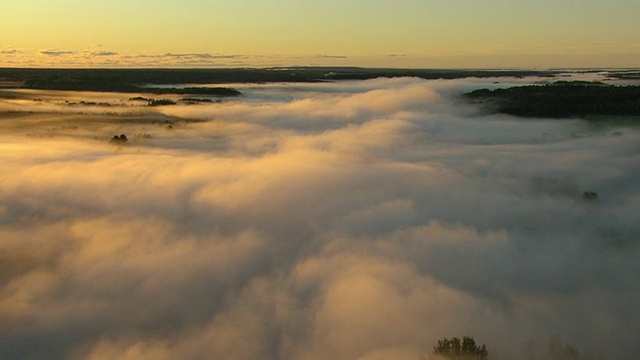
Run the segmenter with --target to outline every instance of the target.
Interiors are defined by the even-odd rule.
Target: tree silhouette
[[[446,338],[439,340],[437,346],[434,347],[433,352],[434,356],[442,357],[448,359],[466,360],[479,359],[487,359],[488,355],[487,349],[485,345],[478,346],[473,338],[465,336],[462,340],[456,337],[450,339]]]
[[[126,143],[128,140],[125,134],[121,134],[120,136],[116,135],[111,138],[110,141],[110,142],[115,143]]]
[[[546,360],[581,360],[582,358],[579,352],[572,346],[563,342],[562,338],[558,335],[554,335],[549,341],[548,349],[543,359]]]

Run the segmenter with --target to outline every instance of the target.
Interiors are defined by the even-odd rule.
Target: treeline
[[[486,344],[478,345],[473,337],[464,336],[462,339],[455,337],[438,340],[431,353],[421,355],[419,360],[486,360],[491,359]],[[520,357],[524,359],[541,360],[600,360],[609,359],[609,357],[601,353],[582,353],[570,344],[564,342],[562,338],[558,335],[554,335],[549,340],[546,350],[528,347],[527,353]]]
[[[617,79],[624,80],[639,80],[640,78],[640,71],[636,70],[619,70],[621,71],[617,71],[611,72],[607,76]]]
[[[602,116],[640,116],[640,86],[612,86],[601,83],[579,82],[561,82],[540,86],[527,86],[490,90],[486,89],[478,90],[465,94],[466,98],[475,103],[482,103],[490,111],[526,117],[543,117],[556,118]]]
[[[106,89],[115,89],[125,84],[212,84],[235,83],[305,82],[314,82],[330,80],[358,80],[371,79],[379,77],[416,77],[426,79],[449,79],[473,77],[492,77],[511,76],[516,77],[533,76],[550,77],[558,73],[553,71],[505,70],[457,70],[421,69],[390,69],[347,67],[292,67],[290,68],[267,68],[261,69],[247,68],[225,69],[20,69],[0,68],[0,80],[15,81],[24,81],[34,86],[51,86],[56,83],[69,84],[66,86],[72,86],[89,88],[99,86]]]
[[[66,78],[59,79],[54,77],[49,79],[27,79],[22,87],[27,89],[50,90],[85,91],[110,92],[127,92],[134,93],[139,92],[157,94],[199,95],[230,96],[237,96],[242,94],[238,90],[226,87],[197,87],[175,88],[166,88],[139,86],[120,79],[93,79],[95,78],[81,79]]]

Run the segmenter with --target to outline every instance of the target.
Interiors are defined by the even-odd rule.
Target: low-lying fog
[[[332,83],[245,85],[239,88],[245,95],[215,103],[150,107],[129,98],[141,95],[27,91],[4,91],[0,100],[0,335],[0,359],[309,359],[416,360],[444,337],[471,335],[496,359],[540,359],[548,350],[548,340],[556,335],[589,359],[635,359],[640,352],[640,186],[640,130],[597,126],[581,120],[519,119],[503,115],[486,115],[455,97],[467,90],[507,85],[508,79],[431,81],[404,78]],[[129,141],[108,141],[123,133]],[[597,199],[583,197],[584,191],[597,193]]]

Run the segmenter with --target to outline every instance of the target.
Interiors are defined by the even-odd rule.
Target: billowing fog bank
[[[444,337],[469,335],[486,345],[495,359],[541,359],[552,336],[558,335],[588,359],[635,359],[640,352],[640,221],[640,130],[595,126],[580,120],[518,119],[502,115],[485,116],[455,95],[480,87],[505,86],[506,79],[431,81],[403,78],[340,83],[241,85],[242,97],[217,103],[148,107],[135,105],[130,94],[112,94],[16,91],[0,100],[0,359],[281,359],[285,360],[378,359],[416,360]],[[126,134],[128,142],[108,141],[117,134]],[[584,191],[597,192],[597,198],[584,198]]]

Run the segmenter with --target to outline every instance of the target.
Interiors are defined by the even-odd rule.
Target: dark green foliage
[[[598,199],[598,193],[596,192],[590,191],[586,191],[583,193],[583,197],[585,200],[594,201]]]
[[[111,107],[112,105],[113,104],[103,102],[97,103],[98,102],[87,101],[73,102],[65,101],[65,104],[73,106],[79,105],[84,106],[94,106],[107,107]]]
[[[113,136],[110,140],[110,142],[119,144],[126,143],[128,140],[125,134],[121,134],[121,135],[118,136],[118,135]]]
[[[146,98],[142,97],[138,96],[139,97],[135,97],[129,98],[129,101],[141,101],[148,102],[154,99]]]
[[[149,88],[141,89],[145,91],[156,94],[187,94],[204,95],[227,96],[237,96],[242,94],[238,91],[232,88],[216,87],[189,87],[187,88]]]
[[[511,76],[515,77],[532,76],[552,77],[557,72],[549,71],[472,70],[398,69],[374,69],[351,67],[293,67],[291,68],[278,68],[256,69],[247,68],[233,69],[18,69],[0,68],[0,80],[15,81],[25,81],[28,88],[59,90],[81,90],[126,92],[131,90],[140,91],[138,85],[149,84],[208,84],[241,83],[295,82],[316,82],[330,80],[346,80],[371,79],[381,77],[416,77],[426,79],[450,79],[472,77],[490,77]],[[201,92],[187,92],[194,94],[205,94]],[[167,89],[153,89],[161,92]],[[229,89],[224,90],[232,95]]]
[[[465,94],[466,98],[487,103],[492,111],[526,117],[543,117],[558,118],[600,116],[640,116],[640,86],[611,86],[601,83],[579,82],[567,82],[561,81],[553,84],[541,86],[526,86],[492,90],[482,89]]]
[[[177,103],[176,102],[172,100],[168,99],[159,99],[161,100],[150,99],[148,103],[148,106],[157,106],[174,105]]]
[[[91,80],[84,79],[79,81],[57,80],[26,80],[23,87],[31,89],[52,90],[85,91],[108,92],[139,92],[157,94],[193,94],[223,96],[237,96],[242,94],[235,89],[222,87],[200,87],[178,88],[165,88],[141,87],[128,83],[106,82],[94,82]]]
[[[494,77],[523,77],[528,76],[551,77],[556,73],[549,71],[538,71],[520,70],[516,71],[504,70],[471,70],[449,69],[377,69],[355,68],[333,68],[316,78],[320,80],[324,79],[337,80],[362,80],[371,79],[379,77],[415,77],[425,79],[455,79],[471,77],[483,78]],[[323,68],[297,68],[296,71],[308,72]]]
[[[210,99],[204,98],[198,98],[186,97],[188,98],[184,98],[180,99],[180,101],[186,104],[192,105],[193,104],[209,103],[213,103],[214,101]],[[220,102],[222,100],[216,100],[216,102]]]
[[[331,80],[361,80],[382,77],[416,77],[426,79],[450,79],[472,77],[481,78],[507,76],[517,77],[530,76],[550,77],[557,73],[550,71],[470,70],[399,69],[374,69],[351,67],[294,67],[258,69],[245,68],[237,69],[18,69],[0,68],[0,80],[21,83],[23,88],[47,90],[118,92],[191,95],[211,95],[223,97],[242,95],[237,89],[222,87],[206,87],[172,88],[153,87],[153,84],[210,84],[243,83],[296,82],[319,82]]]
[[[433,355],[435,355],[449,359],[467,360],[482,359],[487,359],[488,353],[486,346],[484,344],[480,346],[476,344],[474,338],[465,336],[462,340],[456,337],[450,339],[446,338],[439,340],[437,346],[434,347],[433,351]]]
[[[211,77],[199,70],[132,69],[0,69],[0,80],[19,82],[23,82],[22,87],[30,89],[53,90],[112,92],[138,92],[160,94],[202,94],[220,96],[237,96],[242,94],[233,88],[220,87],[167,88],[157,88],[143,85],[150,84],[177,84],[192,83],[196,84],[215,83],[220,83],[225,81],[208,81]],[[232,82],[230,78],[225,82]]]
[[[636,80],[640,79],[640,71],[636,70],[619,70],[621,71],[616,71],[609,73],[609,76],[613,78],[624,80]]]

